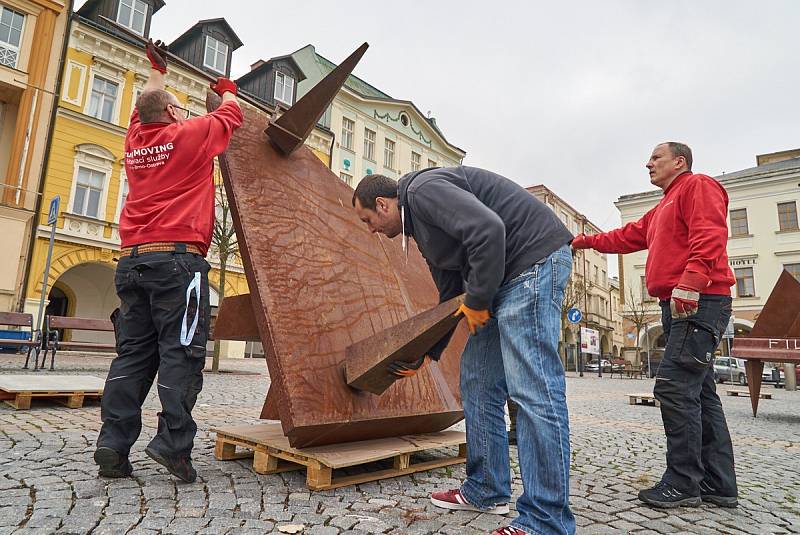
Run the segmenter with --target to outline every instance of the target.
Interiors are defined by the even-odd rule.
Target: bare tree
[[[561,310],[562,326],[566,320],[569,310],[577,306],[578,307],[585,302],[587,291],[587,286],[584,277],[577,275],[573,272],[567,282],[564,292],[564,298],[562,304]]]
[[[625,303],[624,313],[625,317],[633,323],[636,329],[636,345],[637,353],[640,348],[639,343],[642,330],[646,328],[649,314],[646,303],[643,296],[637,295],[629,285],[628,292],[628,297]],[[650,371],[649,352],[651,348],[647,347],[648,363],[648,374]]]
[[[219,181],[216,187],[215,198],[216,196],[215,217],[211,243],[212,249],[218,254],[220,279],[219,288],[219,303],[221,304],[225,296],[226,273],[229,262],[234,261],[239,257],[239,250],[238,241],[232,219],[229,204],[222,181]],[[212,371],[217,372],[219,368],[220,340],[215,338],[212,362]]]

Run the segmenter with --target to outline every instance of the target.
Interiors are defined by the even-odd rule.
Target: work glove
[[[237,95],[237,84],[233,81],[227,78],[219,77],[217,81],[210,84],[211,89],[215,92],[221,97],[226,92],[230,92],[234,95]]]
[[[488,309],[477,310],[470,308],[462,303],[454,314],[454,316],[462,315],[466,318],[469,330],[473,336],[477,333],[478,328],[483,327],[490,318],[490,315]]]
[[[710,280],[706,277],[698,273],[688,271],[683,274],[677,285],[672,291],[670,304],[671,314],[672,318],[684,318],[695,314],[699,305],[700,291],[710,284]]]
[[[400,361],[394,361],[387,366],[387,371],[392,374],[401,378],[413,377],[424,365],[427,359],[427,355],[424,355],[417,360],[412,362]]]
[[[146,54],[151,63],[152,68],[164,74],[167,72],[167,63],[166,58],[167,46],[162,41],[158,40],[154,42],[151,38],[146,45]]]
[[[583,232],[574,238],[571,243],[572,250],[587,249],[592,248],[591,241],[592,243],[592,237],[586,236]]]

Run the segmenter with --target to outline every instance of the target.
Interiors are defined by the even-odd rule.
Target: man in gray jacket
[[[441,302],[465,292],[465,302],[458,311],[464,315],[472,334],[461,357],[460,385],[467,430],[467,478],[460,488],[432,493],[432,503],[443,508],[506,514],[511,493],[510,462],[503,407],[508,397],[518,404],[517,443],[524,492],[517,501],[518,519],[493,533],[499,535],[575,533],[575,521],[569,507],[569,428],[563,368],[558,353],[561,301],[572,268],[571,235],[551,210],[513,181],[483,169],[463,166],[427,169],[406,175],[398,182],[381,175],[367,175],[354,191],[353,204],[360,219],[373,231],[390,237],[413,237],[430,268]],[[425,362],[426,356],[415,364],[395,363],[392,368],[397,375],[411,377]],[[444,340],[430,351],[427,357],[437,361],[448,341]]]

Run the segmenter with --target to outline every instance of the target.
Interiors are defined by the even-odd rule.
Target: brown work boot
[[[192,467],[191,460],[188,456],[173,457],[162,454],[153,448],[149,446],[145,448],[145,453],[151,458],[166,468],[171,474],[185,482],[190,483],[195,482],[197,475],[196,470]]]

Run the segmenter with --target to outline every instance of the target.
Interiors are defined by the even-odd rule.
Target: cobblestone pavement
[[[205,386],[194,412],[199,428],[193,460],[200,476],[195,484],[180,484],[142,452],[153,432],[158,402],[153,392],[145,403],[143,435],[131,454],[135,477],[121,480],[98,480],[92,454],[100,423],[99,403],[93,402],[80,409],[69,409],[50,402],[35,401],[29,412],[0,407],[0,534],[84,534],[252,534],[276,532],[287,524],[303,524],[307,535],[355,533],[428,534],[485,534],[514,517],[513,509],[508,518],[465,512],[446,512],[431,505],[427,497],[432,490],[456,487],[464,475],[464,465],[324,492],[308,492],[302,471],[262,477],[252,472],[250,460],[218,461],[213,458],[213,426],[256,422],[268,383],[263,360],[226,360],[221,368],[239,373],[205,374]],[[759,418],[752,419],[749,398],[722,397],[734,441],[740,489],[740,508],[733,510],[704,506],[664,512],[641,506],[636,499],[637,489],[655,482],[664,469],[664,440],[658,408],[628,405],[626,394],[651,391],[653,381],[568,376],[568,394],[572,432],[572,468],[571,501],[581,533],[751,533],[800,533],[800,392],[787,392],[764,386],[775,398],[761,401]],[[104,378],[109,358],[60,356],[58,373],[88,373]],[[0,373],[21,373],[19,356],[1,355]],[[520,491],[518,469],[515,465],[515,497]]]

